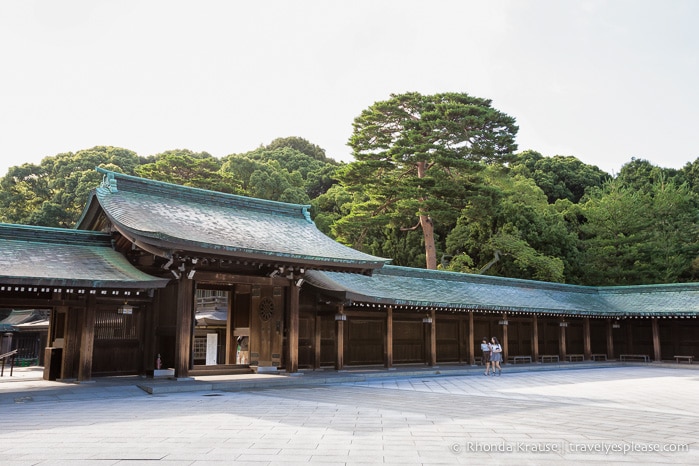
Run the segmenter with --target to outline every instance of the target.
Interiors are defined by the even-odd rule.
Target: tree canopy
[[[461,93],[447,93],[425,96],[415,92],[392,96],[389,100],[378,102],[362,112],[353,122],[353,133],[349,142],[356,160],[339,172],[339,178],[349,191],[360,194],[349,215],[339,221],[337,230],[345,240],[359,246],[366,233],[361,226],[369,227],[379,222],[388,223],[400,229],[422,229],[426,266],[432,269],[437,268],[437,252],[435,244],[435,224],[453,225],[455,214],[463,203],[468,189],[468,176],[481,168],[481,164],[504,163],[510,160],[515,149],[515,136],[518,129],[513,118],[491,107],[491,101]],[[348,223],[361,227],[350,229]]]
[[[350,143],[356,160],[345,165],[326,156],[325,150],[301,137],[283,137],[244,153],[217,158],[205,152],[176,149],[142,157],[125,148],[102,146],[45,157],[40,163],[11,167],[0,181],[0,222],[73,228],[91,192],[102,180],[95,166],[177,184],[280,201],[311,205],[311,215],[319,229],[335,239],[403,266],[443,268],[447,270],[588,285],[627,285],[696,281],[699,277],[699,158],[678,170],[658,167],[643,159],[633,158],[612,176],[571,156],[546,157],[533,150],[515,154],[516,121],[491,107],[491,101],[454,92],[429,96],[408,92],[367,107],[355,120]]]

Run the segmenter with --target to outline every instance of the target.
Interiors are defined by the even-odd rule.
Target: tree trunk
[[[433,224],[431,218],[421,210],[421,212],[419,217],[420,225],[422,229],[425,246],[426,260],[426,269],[436,270],[437,266]],[[418,162],[417,165],[418,178],[424,178],[427,167],[425,162]]]
[[[425,246],[426,260],[426,268],[434,270],[437,268],[436,256],[433,225],[431,219],[426,215],[420,215],[420,222],[423,233]]]

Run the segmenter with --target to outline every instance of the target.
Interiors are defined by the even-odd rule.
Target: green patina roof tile
[[[125,257],[111,248],[111,235],[92,231],[84,231],[4,224],[0,224],[0,283],[11,285],[56,286],[69,286],[99,288],[159,288],[165,286],[168,280],[160,279],[141,272],[129,263]]]
[[[604,317],[682,315],[694,316],[699,315],[699,284],[669,285],[659,285],[648,287],[600,288],[477,275],[390,266],[385,266],[370,277],[338,272],[309,272],[307,281],[316,287],[338,294],[348,300],[357,302],[440,308],[536,313],[558,315],[595,316]]]
[[[262,200],[186,187],[114,173],[98,169],[112,181],[97,189],[96,196],[105,212],[118,227],[145,241],[165,243],[171,247],[185,249],[194,247],[229,255],[252,255],[331,263],[354,264],[359,268],[377,268],[389,260],[363,253],[343,245],[324,235],[310,219],[307,206]]]

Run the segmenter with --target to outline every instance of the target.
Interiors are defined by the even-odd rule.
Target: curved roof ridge
[[[243,208],[260,211],[276,215],[285,215],[295,217],[301,216],[312,224],[309,211],[311,205],[295,204],[249,197],[176,184],[129,175],[108,170],[100,167],[95,169],[106,177],[99,189],[108,189],[114,193],[126,185],[128,192],[145,193],[157,193],[176,195],[180,198],[212,204],[229,206],[235,204]]]

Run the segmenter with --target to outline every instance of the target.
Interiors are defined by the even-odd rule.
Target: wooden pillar
[[[509,324],[506,313],[503,313],[502,318],[503,322],[502,329],[502,361],[507,363],[509,351],[508,346],[508,328]]]
[[[191,359],[192,353],[192,338],[194,314],[194,281],[183,274],[177,285],[176,321],[175,350],[175,377],[180,378],[184,378],[188,377],[190,368],[192,363]]]
[[[389,369],[393,367],[393,310],[392,306],[389,306],[386,311],[386,331],[384,341],[384,363],[385,367]]]
[[[227,292],[227,310],[226,333],[226,345],[225,364],[230,365],[238,364],[238,353],[237,348],[238,344],[237,340],[237,336],[235,336],[235,326],[234,313],[236,297],[235,288],[232,289]]]
[[[295,285],[292,280],[292,284],[289,288],[289,321],[288,338],[289,358],[287,362],[287,372],[292,373],[298,372],[299,324],[299,303],[300,287]]]
[[[60,379],[65,381],[77,379],[78,370],[75,366],[79,359],[80,345],[82,336],[80,322],[84,310],[70,307],[66,314],[65,339],[63,349],[61,374]]]
[[[611,360],[614,358],[614,354],[613,331],[613,326],[612,319],[607,319],[607,333],[606,337],[607,343],[607,358]]]
[[[565,321],[561,320],[559,323],[560,332],[559,347],[559,356],[561,361],[565,360],[567,352],[566,343],[566,330]]]
[[[342,370],[344,367],[344,325],[347,317],[344,313],[344,307],[340,305],[335,316],[336,327],[335,342],[336,355],[335,364],[335,370]]]
[[[532,319],[532,342],[531,346],[532,356],[532,360],[536,362],[539,358],[539,343],[538,320],[538,316],[533,314]]]
[[[96,300],[94,295],[88,295],[82,323],[80,349],[78,375],[78,381],[82,382],[91,380],[91,374],[93,358],[95,327],[96,311]]]
[[[653,316],[652,321],[652,330],[653,350],[654,354],[653,357],[654,361],[658,362],[662,362],[661,347],[660,342],[659,325],[658,318]]]
[[[430,315],[431,322],[429,325],[429,338],[430,342],[429,351],[429,366],[437,366],[437,352],[436,329],[436,310],[431,310]]]
[[[473,311],[469,311],[468,328],[468,345],[469,364],[473,366],[475,365],[475,354],[474,323],[474,318]]]
[[[322,319],[320,315],[316,314],[315,318],[315,322],[314,355],[314,369],[319,369],[321,365],[321,359],[322,355],[321,351],[322,347]]]
[[[157,350],[156,330],[158,326],[160,299],[160,290],[154,290],[155,295],[152,303],[145,304],[142,311],[143,327],[143,336],[144,346],[142,367],[144,372],[141,375],[153,374],[154,369],[156,368]]]
[[[583,334],[584,356],[584,360],[591,360],[591,353],[592,355],[591,346],[590,318],[586,316],[583,320]]]

